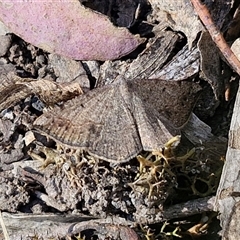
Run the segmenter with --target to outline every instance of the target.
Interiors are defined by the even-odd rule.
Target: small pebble
[[[7,52],[10,47],[12,40],[12,39],[11,35],[1,35],[0,38],[0,57],[4,56]]]
[[[32,98],[31,103],[32,107],[37,110],[41,112],[42,112],[45,106],[43,102],[37,97],[36,96]]]
[[[8,109],[3,110],[0,114],[0,116],[1,116],[6,119],[13,120],[14,119],[14,115],[12,111]]]

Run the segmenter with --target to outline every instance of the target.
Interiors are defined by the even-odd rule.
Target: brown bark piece
[[[211,39],[211,37],[208,32],[202,32],[201,36],[198,42],[198,47],[200,52],[200,56],[201,62],[200,66],[204,80],[205,80],[209,83],[212,88],[216,98],[217,100],[223,93],[223,82],[221,64],[219,52],[219,50]]]
[[[98,87],[108,84],[112,82],[118,78],[124,78],[128,80],[132,80],[136,78],[142,79],[146,79],[157,71],[163,67],[173,50],[179,39],[179,37],[176,33],[169,31],[159,31],[161,32],[156,31],[156,37],[150,39],[147,45],[145,50],[141,53],[140,53],[138,57],[130,63],[121,60],[117,61],[108,61],[104,63],[101,67],[100,77],[97,82]]]
[[[90,228],[98,230],[98,234],[109,234],[112,236],[120,236],[120,239],[137,239],[137,236],[134,230],[129,227],[135,223],[119,217],[108,217],[103,219],[99,219],[94,217],[82,215],[76,215],[72,214],[70,215],[48,214],[10,214],[4,211],[2,214],[3,221],[10,237],[10,239],[18,240],[27,239],[31,240],[34,236],[39,238],[48,239],[57,237],[64,237],[67,235],[73,235]],[[139,223],[146,224],[157,223],[171,219],[189,216],[212,210],[214,198],[210,198],[208,197],[190,201],[183,204],[177,204],[165,210],[164,213],[156,210],[151,212],[149,209],[145,214],[146,219],[138,219]],[[117,237],[112,239],[118,239]]]
[[[179,81],[192,78],[199,72],[200,57],[198,48],[194,47],[190,50],[186,45],[182,50],[178,52],[170,62],[161,69],[156,69],[154,73],[148,78],[152,79],[157,78],[165,80]]]
[[[60,238],[65,237],[70,230],[73,224],[74,223],[82,221],[86,221],[94,218],[83,216],[78,216],[68,215],[70,216],[63,215],[63,216],[55,214],[11,214],[4,212],[2,214],[3,222],[5,225],[10,238],[10,239],[19,240],[25,239],[26,240],[30,240],[35,238],[40,239],[56,239],[56,236]]]
[[[109,239],[107,238],[113,239],[126,240],[124,239],[138,240],[139,238],[135,231],[132,229],[130,227],[112,223],[107,223],[102,218],[102,222],[101,220],[91,220],[86,222],[82,222],[75,225],[73,229],[73,233],[70,235],[79,233],[83,231],[92,230],[90,231],[94,230],[94,235],[97,236],[99,235],[100,239]]]
[[[221,178],[216,197],[215,210],[220,212],[220,218],[223,231],[222,232],[223,239],[225,240],[240,239],[240,232],[239,227],[236,227],[236,225],[240,216],[239,213],[240,191],[240,180],[239,176],[240,162],[240,148],[239,131],[240,124],[239,120],[240,118],[239,114],[240,102],[240,90],[238,90],[237,96],[234,108],[230,129],[229,134],[229,140],[227,153],[226,157],[226,161],[224,166]]]
[[[53,70],[56,77],[57,77],[56,82],[59,83],[70,83],[72,82],[79,83],[80,86],[89,89],[90,87],[90,83],[86,73],[81,62],[80,61],[76,61],[56,54],[49,54],[48,58],[49,56],[48,64],[47,68]]]

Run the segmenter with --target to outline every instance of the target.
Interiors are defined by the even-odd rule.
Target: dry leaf
[[[37,1],[39,0],[19,1],[10,0],[0,2],[0,17],[6,26],[17,35],[21,37],[26,41],[49,52],[60,54],[64,56],[78,60],[103,60],[116,59],[129,53],[135,49],[143,40],[138,37],[133,35],[125,28],[118,28],[113,25],[106,16],[86,8],[76,0],[67,1],[63,0],[53,1]]]
[[[139,54],[137,58],[130,63],[121,60],[115,61],[108,61],[101,65],[100,70],[100,77],[98,80],[98,86],[102,86],[111,82],[118,78],[124,78],[128,80],[135,79],[135,78],[148,79],[150,75],[160,70],[167,61],[172,53],[173,50],[179,39],[179,35],[171,31],[159,31],[161,32],[156,31],[154,38],[150,39],[147,45],[145,50]]]
[[[126,70],[124,77],[127,79],[132,79],[139,78],[146,79],[152,74],[159,69],[166,63],[179,39],[179,35],[171,31],[162,31],[158,33],[157,32],[155,33],[156,37],[152,39],[150,39],[147,45],[145,50],[138,55],[137,59],[134,60]]]
[[[3,75],[0,87],[0,93],[1,91],[0,100],[0,111],[13,105],[22,99],[23,99],[32,94],[35,94],[39,96],[43,102],[47,103],[47,105],[53,105],[58,102],[68,100],[82,94],[82,90],[78,82],[63,83],[61,84],[49,80],[43,79],[38,80],[29,78],[22,78],[10,73],[6,76]]]
[[[184,33],[187,37],[190,48],[192,46],[192,42],[195,40],[197,33],[204,29],[197,15],[196,15],[190,2],[190,0],[155,0],[150,0],[153,9],[153,13],[159,20],[161,23],[165,18],[166,25],[169,26],[176,31],[180,31]]]
[[[161,69],[158,69],[154,74],[150,76],[150,79],[159,78],[159,79],[168,80],[179,81],[192,78],[195,75],[199,72],[199,65],[200,63],[199,58],[200,58],[199,54],[199,50],[195,47],[193,47],[190,51],[187,45],[180,51],[179,51],[169,63]]]
[[[176,31],[180,31],[184,33],[187,37],[188,43],[191,48],[193,42],[200,31],[205,30],[202,24],[194,10],[190,0],[149,0],[152,6],[153,10],[153,15],[156,15],[160,23],[170,27]],[[224,21],[229,18],[225,18],[229,13],[232,7],[234,1],[230,0],[217,0],[213,1],[206,1],[204,2],[207,6],[211,13],[211,15],[216,25],[221,29],[224,25],[229,23],[224,23]],[[163,19],[165,19],[165,23],[163,23]]]
[[[88,89],[90,89],[90,82],[88,78],[87,74],[81,62],[82,61],[77,61],[61,56],[57,54],[49,54],[48,59],[48,64],[47,69],[48,67],[49,71],[54,71],[54,75],[57,77],[56,82],[59,83],[69,82],[69,83],[74,81],[79,83],[81,87]]]

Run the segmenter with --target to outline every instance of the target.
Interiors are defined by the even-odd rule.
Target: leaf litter
[[[51,211],[51,207],[60,212],[76,212],[103,218],[114,213],[114,215],[134,220],[135,222],[144,224],[161,222],[169,218],[164,217],[168,210],[169,202],[179,203],[179,197],[182,202],[214,194],[217,186],[222,163],[220,159],[225,151],[220,142],[220,147],[214,146],[210,142],[194,149],[189,150],[189,144],[186,149],[177,147],[173,144],[165,144],[169,139],[162,141],[161,145],[163,149],[155,154],[146,152],[142,152],[137,158],[140,163],[133,159],[121,164],[110,163],[89,155],[87,151],[76,148],[72,148],[71,144],[61,145],[64,140],[53,142],[50,136],[56,138],[67,137],[69,132],[60,133],[59,129],[52,130],[43,124],[43,130],[50,138],[41,135],[35,132],[36,142],[28,142],[29,146],[24,146],[24,155],[19,165],[16,163],[8,165],[15,168],[13,178],[7,178],[2,171],[2,178],[10,187],[13,180],[27,183],[23,187],[18,189],[20,200],[22,196],[26,196],[20,201],[20,205],[14,204],[7,206],[3,209],[13,212],[19,211],[24,213],[27,209],[35,213]],[[55,122],[64,116],[70,126],[73,121],[84,123],[84,119],[71,117],[70,107],[80,116],[77,104],[81,101],[93,101],[92,105],[86,105],[90,112],[96,110],[95,106],[100,106],[105,102],[104,108],[109,107],[105,114],[118,122],[122,120],[119,112],[138,120],[134,122],[135,132],[142,132],[142,120],[149,122],[151,129],[162,129],[164,122],[164,128],[176,130],[187,122],[195,102],[192,97],[184,98],[181,91],[187,94],[189,89],[185,89],[186,85],[199,86],[192,80],[196,75],[196,68],[186,74],[188,81],[170,82],[153,79],[149,81],[143,74],[142,81],[134,79],[135,73],[131,75],[130,64],[135,61],[130,59],[127,70],[131,79],[124,80],[123,76],[116,74],[117,80],[112,84],[92,90],[64,104],[60,101],[56,107],[50,109],[37,119],[36,113],[31,109],[32,99],[30,95],[32,89],[40,89],[33,92],[41,98],[44,88],[48,86],[40,83],[47,83],[47,80],[30,80],[20,85],[29,92],[27,98],[11,108],[2,112],[3,116],[13,115],[25,120],[16,121],[14,132],[18,131],[21,140],[26,131],[33,130],[32,125],[45,117],[50,118]],[[178,37],[178,42],[172,41],[169,50],[173,55],[164,57],[160,61],[159,70],[166,65],[175,53],[177,44],[181,41]],[[36,228],[38,236],[53,237],[55,233],[49,225],[44,231]],[[146,66],[149,72],[154,71],[154,64],[147,65],[149,59],[152,55],[143,56],[140,70],[144,73],[141,66]],[[155,90],[161,88],[156,83],[162,82],[166,88],[161,97]],[[32,205],[28,197],[29,192],[36,197],[36,203]],[[157,119],[161,119],[160,126],[151,124]],[[91,120],[93,116],[86,111],[86,120]],[[1,150],[10,152],[14,149],[5,146]],[[157,136],[147,129],[151,140]],[[176,213],[171,212],[170,216],[179,216],[180,207]],[[148,236],[149,231],[140,230],[140,234]],[[163,106],[158,105],[154,99],[161,99]],[[165,236],[174,230],[166,228],[167,233],[160,233]],[[38,160],[28,162],[29,155]],[[143,111],[143,115],[138,113],[137,104]],[[4,194],[2,201],[3,203],[10,195]],[[141,142],[139,150],[135,151],[135,155],[144,147]],[[54,88],[59,89],[59,83],[53,83]],[[164,107],[169,106],[170,111],[161,110]],[[130,225],[120,218],[122,225]],[[19,235],[26,236],[26,234],[19,229]],[[110,113],[115,108],[115,119]],[[198,91],[199,87],[193,88],[190,92]],[[92,143],[85,148],[89,149],[96,143]],[[7,169],[5,164],[1,164],[1,169]],[[124,59],[112,63],[124,63]],[[49,219],[47,215],[42,215],[43,219]],[[160,108],[160,115],[154,108]],[[160,44],[167,40],[162,37]],[[64,221],[60,221],[60,226],[64,226]],[[138,144],[142,137],[137,136]],[[120,105],[121,109],[116,106],[115,101]],[[182,89],[178,95],[176,89]],[[80,106],[84,112],[86,106]],[[156,51],[152,51],[154,63],[154,55]],[[23,214],[22,219],[28,219]],[[25,228],[31,231],[27,224]],[[98,102],[94,102],[95,95]],[[177,98],[184,99],[178,102]],[[30,87],[26,87],[30,81]],[[152,89],[148,89],[149,83]],[[171,86],[170,90],[165,86]],[[143,120],[141,116],[147,116]],[[7,188],[4,184],[3,190]],[[99,229],[95,224],[94,228]],[[16,104],[16,100],[11,104]],[[183,108],[187,112],[182,112]],[[126,136],[126,131],[122,134]],[[100,123],[100,129],[103,129]],[[142,100],[146,97],[146,101]],[[90,128],[94,133],[94,129]]]
[[[51,2],[31,0],[33,1],[19,1],[15,5],[15,1],[1,2],[0,7],[0,19],[10,30],[20,37],[36,46],[41,48],[49,52],[59,54],[78,60],[107,60],[119,58],[131,52],[140,44],[145,41],[138,36],[134,36],[126,28],[118,28],[113,25],[106,16],[97,13],[85,7],[77,0],[66,1],[62,0]],[[17,17],[18,21],[14,21]]]

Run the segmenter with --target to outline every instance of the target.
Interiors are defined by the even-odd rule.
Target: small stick
[[[240,63],[238,59],[232,51],[226,42],[220,31],[214,23],[210,14],[207,8],[204,4],[201,3],[201,0],[191,0],[192,4],[193,4],[194,8],[202,22],[205,26],[212,38],[228,62],[236,72],[240,75]]]
[[[0,212],[0,225],[2,229],[5,240],[10,240],[8,233],[8,232],[5,225],[3,220],[1,210]]]

